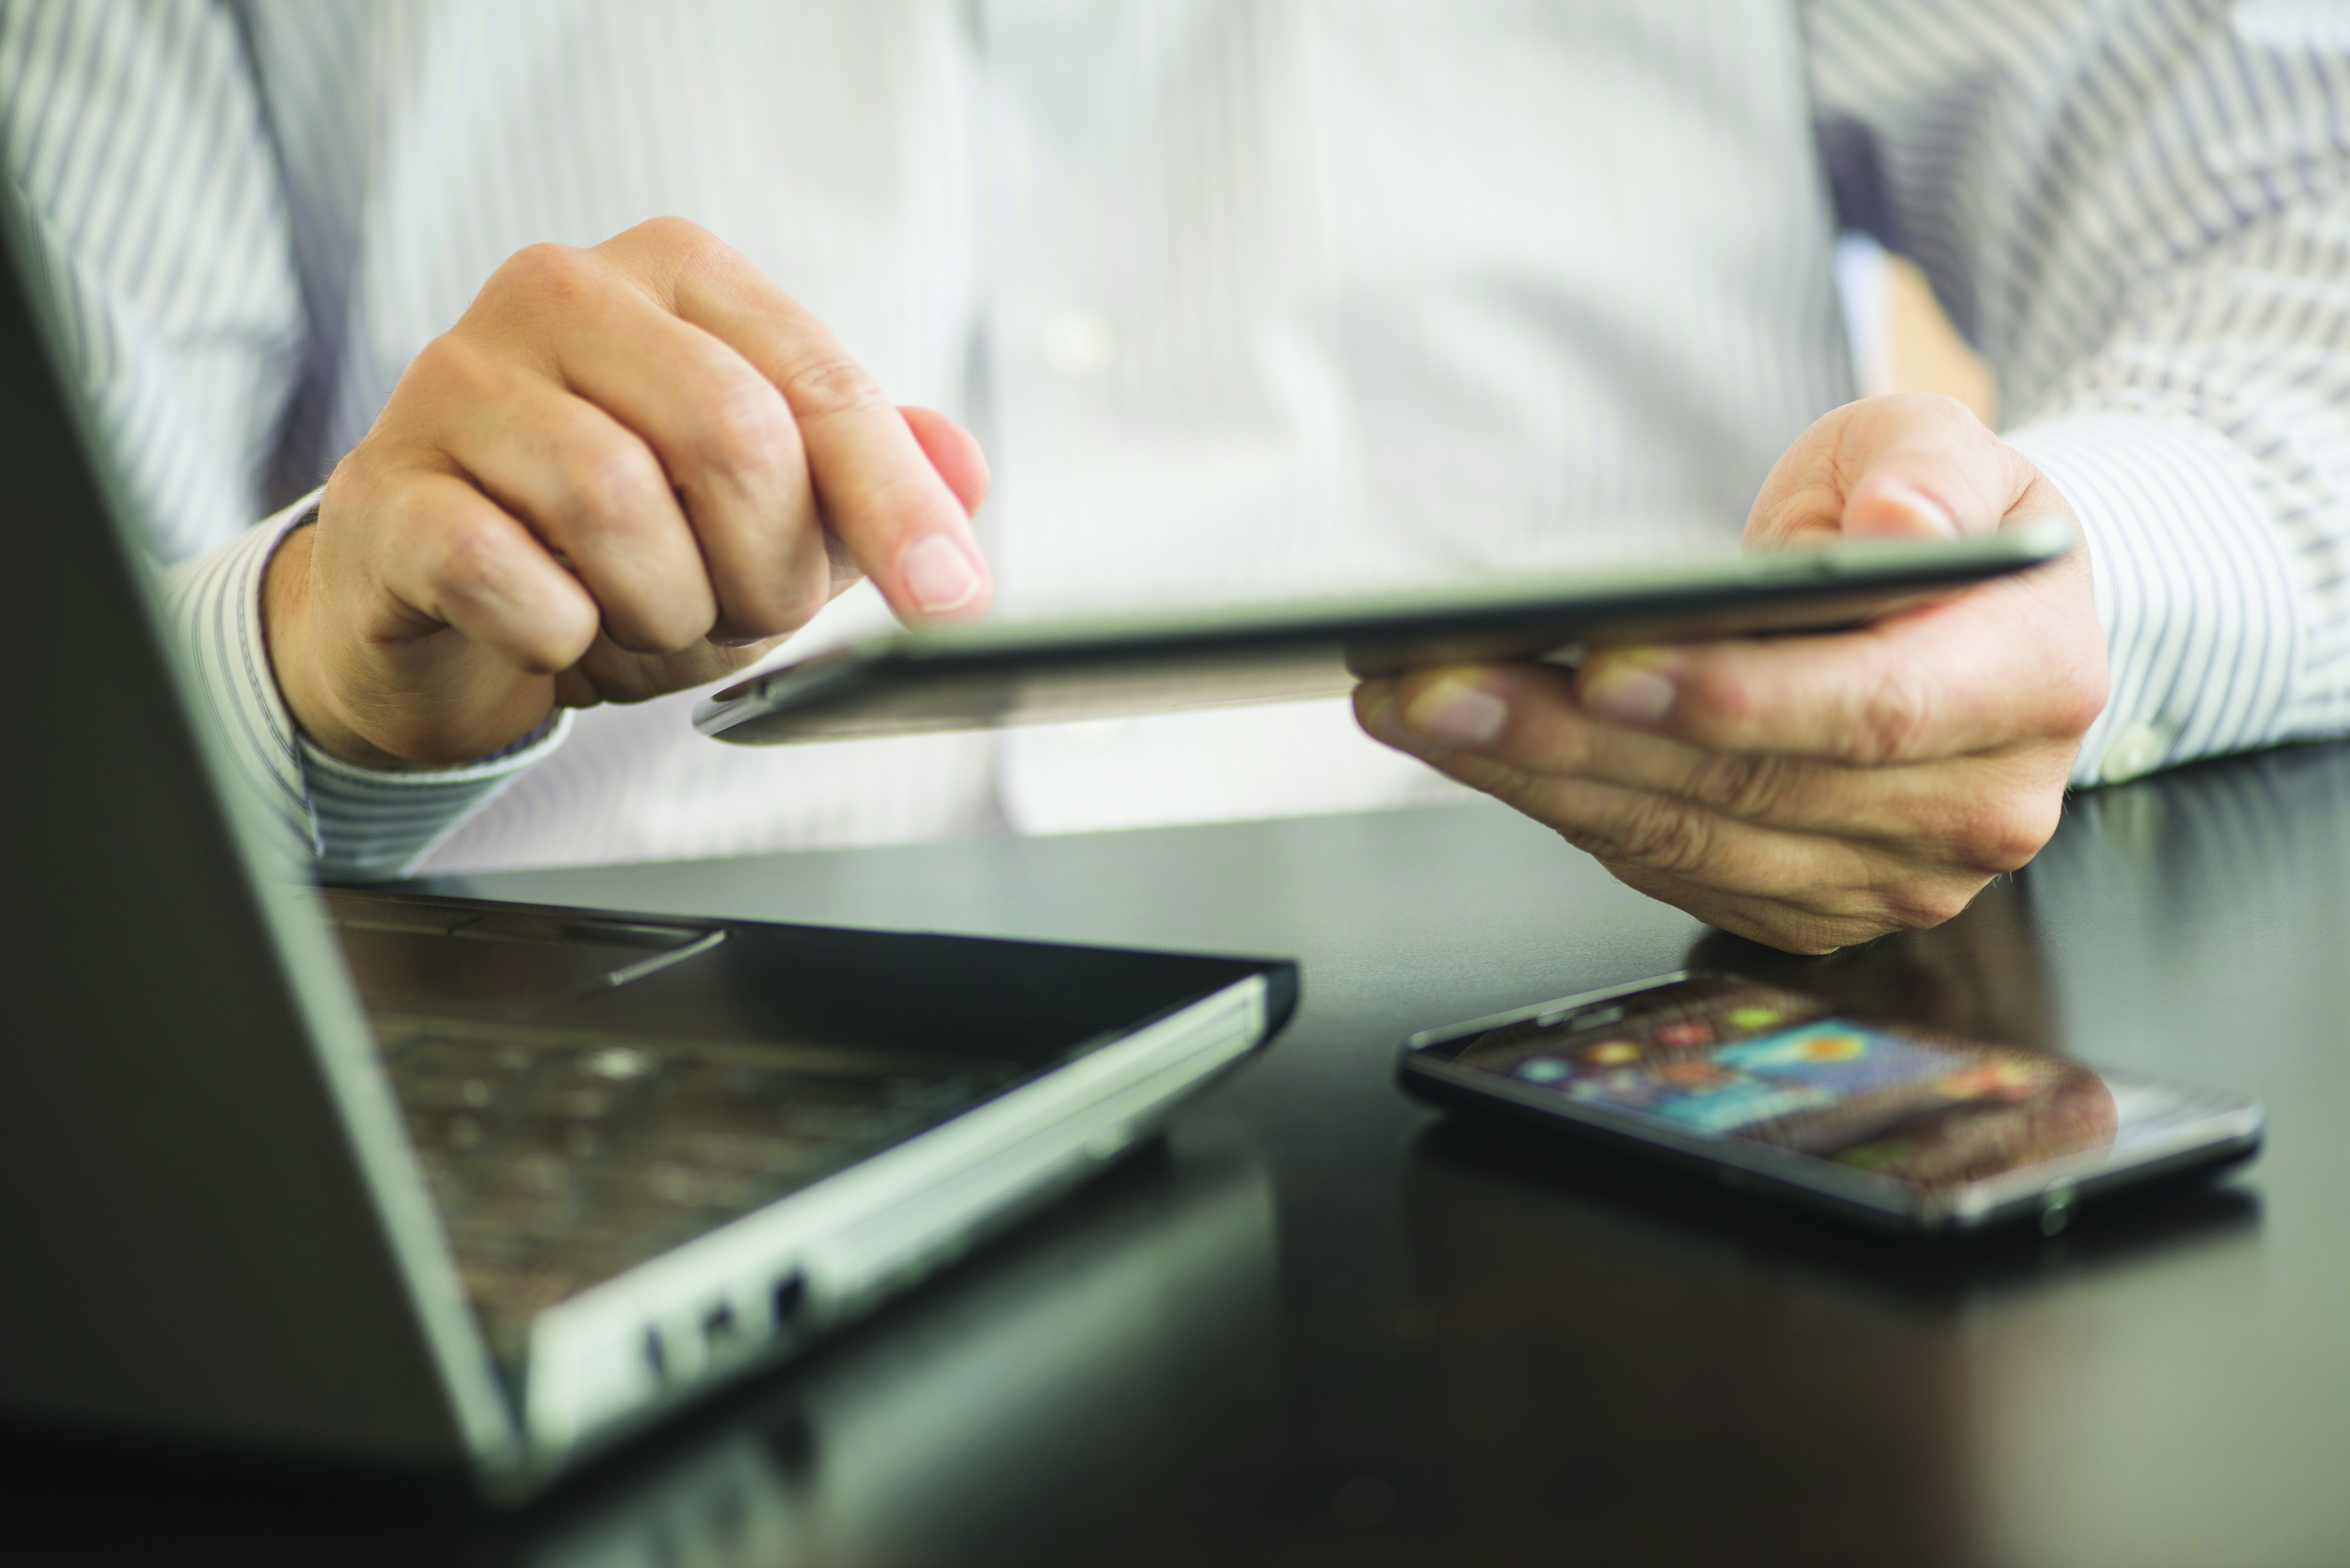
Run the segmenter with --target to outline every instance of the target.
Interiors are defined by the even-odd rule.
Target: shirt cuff
[[[320,874],[337,879],[380,879],[402,875],[527,770],[560,746],[570,732],[574,711],[559,708],[528,735],[489,757],[463,766],[435,770],[377,770],[348,763],[319,749],[306,736],[298,741],[302,765],[317,827]]]
[[[276,685],[267,653],[261,603],[262,582],[270,556],[286,535],[310,519],[318,500],[316,493],[244,532],[228,545],[175,565],[163,576],[163,596],[169,615],[192,668],[199,699],[209,706],[240,781],[250,796],[263,805],[277,846],[300,866],[317,855],[317,839],[293,720]]]
[[[2085,735],[2070,777],[2076,785],[2115,783],[2199,758],[2262,746],[2285,738],[2287,709],[2307,632],[2290,547],[2257,497],[2248,460],[2220,434],[2196,421],[2140,412],[2100,411],[2054,418],[2005,433],[2004,439],[2034,463],[2073,506],[2090,550],[2095,604],[2108,652],[2111,691],[2106,708]]]
[[[571,729],[572,711],[559,709],[530,734],[487,758],[463,766],[436,770],[377,770],[348,763],[322,751],[300,733],[275,681],[266,645],[260,595],[268,560],[286,535],[313,519],[319,494],[315,493],[249,529],[230,545],[172,568],[166,578],[166,601],[195,665],[199,689],[211,704],[246,787],[266,804],[285,847],[328,878],[373,879],[400,875],[521,774],[560,745]]]

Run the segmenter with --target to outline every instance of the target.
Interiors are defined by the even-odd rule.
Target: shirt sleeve
[[[310,349],[283,182],[233,8],[203,0],[0,0],[0,154],[33,222],[31,274],[55,318],[67,366],[113,456],[116,474],[151,559],[165,566],[164,599],[244,787],[264,803],[285,844],[335,877],[395,876],[564,738],[567,713],[490,760],[450,771],[387,774],[353,767],[316,750],[296,730],[274,680],[261,618],[260,582],[272,549],[316,510],[309,495],[257,525],[271,463]]]
[[[261,612],[261,585],[269,557],[286,535],[311,521],[317,503],[315,493],[251,529],[228,546],[173,567],[165,576],[165,601],[203,691],[248,784],[267,805],[287,844],[316,860],[318,873],[331,879],[374,879],[399,876],[532,765],[562,744],[573,716],[563,709],[518,742],[482,761],[452,769],[396,771],[364,768],[333,757],[299,733],[272,674]]]
[[[1867,146],[1896,246],[1913,257],[2000,377],[2009,441],[2038,464],[2083,520],[2111,665],[2112,696],[2074,763],[2074,783],[2114,782],[2199,757],[2350,730],[2350,32],[2325,5],[2188,6],[2135,0],[1818,0],[1804,9],[1824,143]]]

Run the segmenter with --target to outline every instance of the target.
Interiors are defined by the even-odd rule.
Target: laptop
[[[273,864],[205,703],[173,654],[134,525],[54,351],[35,241],[12,203],[0,302],[0,471],[8,484],[16,682],[9,693],[7,1091],[0,1094],[1,1422],[465,1475],[492,1501],[516,1501],[683,1405],[801,1352],[1130,1148],[1184,1099],[1271,1039],[1295,1006],[1297,975],[1289,962],[502,904],[379,889],[311,888]]]

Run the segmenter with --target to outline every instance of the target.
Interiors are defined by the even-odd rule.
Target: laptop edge
[[[513,1501],[728,1376],[791,1354],[1115,1157],[1174,1102],[1272,1036],[1295,1004],[1295,968],[1268,961],[962,1114],[546,1310],[533,1322],[525,1375],[510,1388],[480,1327],[341,956],[296,877],[266,874],[272,848],[228,743],[173,653],[101,441],[68,385],[58,333],[104,327],[48,321],[38,301],[47,268],[67,265],[11,190],[6,195],[7,285],[0,307],[0,455],[16,497],[26,647],[48,653],[16,692],[18,848],[13,876],[29,918],[16,949],[15,1093],[0,1098],[0,1226],[21,1288],[0,1293],[0,1420],[206,1440],[421,1470],[469,1472],[488,1497]]]
[[[70,381],[36,288],[66,263],[11,186],[5,198],[8,278],[0,301],[0,463],[11,488],[19,647],[44,655],[22,662],[13,700],[15,886],[36,890],[13,946],[12,1094],[0,1097],[0,1221],[16,1278],[42,1285],[0,1293],[0,1321],[13,1353],[0,1360],[0,1411],[86,1424],[247,1441],[361,1460],[425,1468],[519,1463],[521,1445],[339,960],[293,888],[255,874],[268,846],[219,736],[169,649],[147,571],[118,521],[130,514]]]

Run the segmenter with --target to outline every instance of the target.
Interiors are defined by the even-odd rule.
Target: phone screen
[[[2098,1073],[2062,1058],[1960,1039],[1906,1025],[1866,1023],[1836,1015],[1823,1001],[1733,976],[1700,976],[1556,1016],[1548,1013],[1490,1030],[1461,1044],[1451,1060],[1588,1108],[1703,1137],[1773,1145],[1926,1189],[1942,1189],[2113,1146],[2123,1120],[2115,1092]]]

